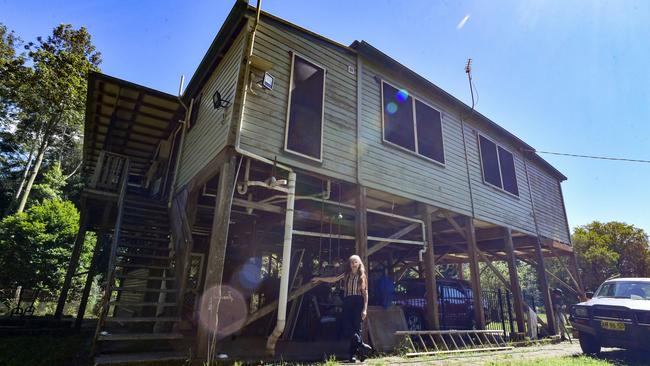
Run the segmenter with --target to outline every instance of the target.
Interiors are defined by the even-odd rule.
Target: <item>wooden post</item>
[[[507,256],[507,261],[509,273],[510,285],[513,300],[518,332],[521,333],[525,333],[523,296],[521,290],[518,277],[516,261],[516,256],[514,252],[514,247],[511,230],[510,228],[504,228],[504,235],[505,249]]]
[[[458,263],[457,265],[458,279],[463,280],[464,280],[464,268],[463,263]]]
[[[545,261],[541,246],[541,242],[539,238],[536,238],[535,252],[537,259],[537,264],[536,268],[538,277],[538,283],[544,303],[547,319],[547,323],[549,334],[553,335],[557,334],[556,321],[555,321],[553,305],[551,294],[548,282],[547,274],[545,268]]]
[[[79,222],[79,228],[71,255],[70,260],[64,281],[58,301],[54,316],[56,319],[60,319],[62,315],[67,298],[68,293],[72,282],[72,278],[76,272],[79,260],[85,239],[86,228],[88,219],[88,209],[85,203],[85,200],[82,200]]]
[[[208,355],[209,343],[212,338],[211,331],[216,338],[218,323],[218,312],[221,295],[220,285],[222,285],[223,269],[225,258],[234,185],[236,160],[236,155],[231,155],[226,159],[219,172],[219,185],[215,204],[213,221],[209,241],[208,261],[206,267],[206,273],[203,291],[203,296],[211,296],[203,299],[200,316],[204,318],[199,327],[197,340],[199,357],[206,359]]]
[[[570,271],[573,275],[576,282],[579,288],[580,294],[579,296],[581,301],[587,301],[585,293],[586,289],[584,287],[578,268],[577,260],[574,251],[569,255],[568,266]]]
[[[78,309],[77,316],[75,322],[75,329],[80,329],[82,324],[87,304],[88,299],[94,278],[97,273],[97,264],[98,258],[102,247],[106,244],[105,235],[107,235],[103,233],[98,236],[95,246],[90,266],[87,273],[86,280],[83,290]]]
[[[474,312],[476,328],[479,329],[485,329],[485,321],[482,297],[482,291],[480,281],[480,275],[478,263],[476,236],[473,220],[471,217],[467,217],[465,226],[469,261],[470,271],[470,280],[472,288]]]
[[[440,330],[439,318],[438,299],[436,276],[436,270],[434,252],[434,245],[432,223],[432,214],[433,208],[430,206],[422,203],[419,208],[420,208],[421,217],[424,222],[425,233],[426,249],[424,258],[426,294],[426,313],[429,326],[434,330]]]
[[[355,248],[356,254],[360,257],[367,269],[369,269],[368,256],[367,226],[367,188],[359,185],[357,189],[355,219],[355,239],[356,237]]]

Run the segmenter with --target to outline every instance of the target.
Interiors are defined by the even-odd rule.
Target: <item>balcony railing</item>
[[[120,183],[123,179],[125,174],[128,174],[126,169],[124,169],[129,157],[106,151],[101,151],[92,177],[89,186],[89,188],[108,192],[119,193]]]

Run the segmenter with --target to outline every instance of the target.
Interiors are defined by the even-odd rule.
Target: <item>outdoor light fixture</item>
[[[230,101],[223,99],[219,91],[215,91],[212,98],[213,102],[213,105],[214,109],[225,108],[226,108],[230,105]]]
[[[264,76],[261,82],[261,85],[264,89],[269,90],[273,90],[274,78],[270,73],[266,72],[265,71]]]

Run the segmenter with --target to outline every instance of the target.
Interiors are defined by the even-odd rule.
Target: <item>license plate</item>
[[[625,324],[621,322],[609,321],[601,321],[601,328],[609,330],[620,331],[625,331]]]

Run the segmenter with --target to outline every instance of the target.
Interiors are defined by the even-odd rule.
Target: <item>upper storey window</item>
[[[397,88],[382,80],[382,107],[383,135],[384,141],[398,146],[441,164],[445,164],[442,131],[441,112],[423,102],[411,96],[406,90]]]
[[[322,161],[324,99],[325,77],[326,69],[293,53],[292,62],[286,131],[285,136],[285,150],[312,160]]]
[[[484,136],[479,134],[479,145],[483,176],[484,182],[504,190],[514,195],[519,195],[513,154],[501,146]]]

